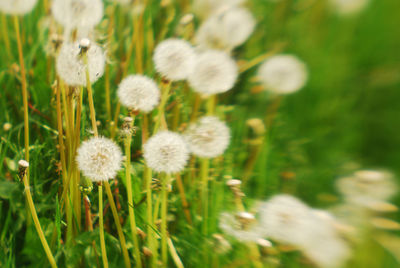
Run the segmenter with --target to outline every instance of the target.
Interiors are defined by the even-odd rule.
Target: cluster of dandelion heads
[[[348,15],[352,15],[360,12],[364,9],[366,8],[370,1],[371,0],[329,0],[330,4],[334,11],[341,15],[347,16]]]
[[[52,14],[54,18],[57,22],[63,26],[68,29],[91,29],[97,25],[101,20],[103,16],[103,9],[104,9],[102,0],[54,0],[51,8]]]
[[[277,94],[289,94],[297,91],[301,89],[305,84],[308,78],[307,70],[305,64],[296,57],[291,55],[276,55],[268,59],[259,67],[258,72],[258,78],[262,83],[266,89]]]
[[[252,33],[255,27],[255,20],[251,13],[247,9],[240,7],[235,7],[226,9],[220,12],[216,12],[203,23],[197,31],[195,39],[200,48],[206,48],[225,49],[229,50],[242,44],[247,40]]]
[[[148,166],[157,172],[174,173],[178,172],[183,170],[188,160],[189,152],[186,144],[182,136],[176,133],[169,131],[163,131],[158,133],[151,137],[143,147],[144,151],[144,158]]]
[[[378,203],[386,201],[390,198],[397,192],[397,188],[391,173],[385,171],[371,170],[361,170],[356,172],[351,176],[346,177],[342,178],[337,181],[337,187],[339,191],[343,194],[347,202],[356,205],[370,207],[368,206],[373,206]]]
[[[212,116],[201,117],[197,122],[190,125],[184,135],[186,142],[188,143],[189,149],[193,154],[199,157],[205,158],[209,158],[216,157],[224,153],[229,144],[230,138],[230,131],[227,125],[216,117]]]
[[[28,13],[32,11],[37,2],[37,0],[1,0],[0,3],[0,11],[6,13],[6,14],[19,15],[23,15]]]
[[[86,86],[86,68],[81,50],[79,41],[74,43],[64,43],[61,48],[56,60],[56,67],[57,73],[68,85],[73,86]],[[93,84],[102,76],[104,72],[105,62],[105,54],[102,48],[96,44],[92,43],[87,51],[88,66],[90,82]]]
[[[160,91],[156,84],[153,80],[146,76],[142,75],[130,75],[122,80],[118,88],[117,93],[120,103],[127,108],[136,110],[147,113],[153,110],[160,100]]]
[[[102,137],[95,137],[83,142],[80,146],[77,151],[76,161],[80,170],[84,176],[95,182],[106,181],[115,177],[117,173],[121,168],[122,158],[122,154],[120,148],[112,140]]]
[[[255,218],[252,214],[245,212],[241,212],[234,214],[225,212],[220,214],[219,219],[219,228],[225,233],[230,236],[231,236],[239,241],[244,242],[255,242],[262,237],[262,235],[258,226]]]
[[[193,48],[187,41],[179,39],[172,38],[164,41],[159,44],[156,48],[153,56],[153,60],[155,65],[155,69],[162,75],[166,78],[172,81],[182,80],[187,78],[192,71],[194,64],[196,55]]]
[[[234,85],[238,76],[238,69],[235,61],[225,52],[214,50],[209,50],[202,53],[197,56],[193,70],[188,79],[189,83],[193,90],[203,95],[211,95],[225,92],[231,89]]]

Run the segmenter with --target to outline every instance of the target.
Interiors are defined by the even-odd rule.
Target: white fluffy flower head
[[[194,0],[193,3],[193,11],[194,13],[202,18],[206,17],[215,13],[220,12],[226,9],[227,8],[238,6],[244,3],[247,0]]]
[[[189,83],[195,92],[205,95],[211,95],[225,92],[231,89],[234,85],[238,75],[238,69],[234,60],[227,54],[225,52],[213,50],[209,50],[199,55],[198,54],[193,71],[189,77]]]
[[[251,13],[247,9],[239,7],[235,7],[233,8],[228,8],[222,12],[218,12],[209,17],[200,27],[196,34],[196,43],[202,48],[228,49],[232,49],[244,43],[249,37],[253,31],[255,26],[255,20]]]
[[[190,151],[195,155],[199,157],[208,158],[215,157],[221,155],[225,151],[229,144],[230,138],[230,133],[229,129],[225,123],[221,121],[216,117],[212,116],[208,116],[200,118],[198,122],[190,125],[184,136],[189,146]]]
[[[151,79],[146,76],[142,75],[130,75],[122,80],[118,88],[117,94],[120,102],[122,105],[130,109],[138,110],[146,113],[152,111],[159,102],[160,96],[160,91],[155,82]]]
[[[74,43],[64,43],[60,50],[58,57],[57,55],[56,69],[58,74],[68,85],[73,86],[86,86],[86,66],[83,59],[82,55],[80,53],[81,49],[78,41]],[[105,60],[105,54],[102,49],[97,44],[91,43],[90,47],[87,52],[89,73],[90,81],[92,84],[98,80],[102,76],[104,72]]]
[[[106,181],[115,177],[118,171],[121,167],[122,158],[122,154],[120,148],[112,140],[102,137],[95,137],[83,142],[80,146],[77,152],[76,160],[79,168],[83,174],[85,176],[95,182]]]
[[[333,9],[338,13],[342,15],[352,15],[360,12],[369,4],[370,0],[330,0],[330,3]]]
[[[187,78],[191,72],[193,68],[195,59],[195,53],[191,45],[186,41],[179,39],[172,38],[164,41],[159,44],[156,48],[153,57],[154,64],[157,71],[168,79],[172,81],[182,80]]]
[[[1,0],[0,3],[0,11],[1,11],[7,14],[18,15],[23,15],[28,13],[32,11],[37,2],[37,0]]]
[[[342,178],[337,181],[337,185],[338,189],[344,196],[348,202],[361,206],[366,206],[368,207],[373,205],[387,200],[391,197],[397,192],[397,188],[393,180],[393,175],[389,172],[373,170],[361,170],[354,173],[353,176],[347,177]]]
[[[255,242],[262,238],[262,234],[255,219],[250,213],[244,212],[243,215],[237,214],[236,215],[229,213],[225,212],[220,214],[219,219],[219,228],[225,233],[233,237],[242,242]]]
[[[163,131],[158,133],[151,137],[143,147],[144,151],[144,158],[148,166],[157,172],[174,173],[178,172],[184,169],[189,157],[188,152],[187,146],[183,138],[178,134],[173,132],[167,131]]]
[[[300,61],[297,57],[290,55],[276,55],[266,60],[259,68],[258,73],[258,77],[265,87],[267,91],[268,90],[278,94],[289,94],[299,90],[304,86],[307,80],[308,76],[306,67],[304,63]]]
[[[90,29],[97,25],[101,20],[103,16],[103,9],[104,9],[102,0],[54,0],[51,8],[53,16],[55,20],[66,28],[71,29]]]

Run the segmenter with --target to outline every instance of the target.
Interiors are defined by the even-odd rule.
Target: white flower
[[[158,105],[160,97],[160,91],[155,82],[151,79],[146,76],[142,75],[130,75],[122,80],[118,88],[117,94],[119,99],[120,103],[130,109],[138,110],[147,113],[154,109],[156,105]]]
[[[64,43],[60,50],[59,54],[56,61],[56,69],[58,74],[68,85],[73,86],[86,86],[86,66],[84,63],[83,57],[80,54],[81,49],[78,41],[74,43]],[[90,82],[94,83],[102,76],[104,72],[105,60],[105,54],[101,48],[97,44],[92,43],[87,53]]]
[[[120,148],[112,140],[102,137],[95,137],[83,142],[78,149],[76,159],[79,169],[82,171],[83,175],[96,182],[102,181],[106,181],[113,178],[117,175],[117,171],[121,169],[122,155]]]
[[[104,9],[102,0],[54,0],[51,8],[53,17],[55,18],[55,20],[66,28],[71,29],[90,29],[96,26],[101,20],[103,16],[103,9]]]
[[[250,12],[244,8],[237,7],[235,8],[230,8],[222,12],[215,13],[211,16],[201,25],[196,34],[196,42],[201,48],[232,49],[244,43],[249,37],[253,31],[255,26],[255,20]]]
[[[1,0],[0,3],[0,11],[1,11],[7,14],[18,15],[23,15],[28,13],[32,11],[37,2],[37,0]]]
[[[357,13],[361,11],[369,4],[370,0],[330,0],[330,3],[333,9],[338,13],[342,15],[351,15]]]
[[[225,233],[235,238],[239,241],[244,242],[257,242],[262,236],[258,227],[257,222],[254,217],[254,216],[249,213],[245,212],[235,214],[227,213],[220,213],[219,220],[219,228]]]
[[[329,213],[320,211],[316,212],[300,201],[292,196],[282,194],[274,197],[268,201],[261,204],[259,213],[260,217],[259,222],[264,234],[269,237],[279,242],[293,245],[297,247],[308,257],[321,267],[340,267],[349,256],[349,247],[339,236],[335,227],[333,217]]]
[[[308,76],[306,66],[297,57],[290,55],[276,55],[266,60],[259,68],[258,73],[258,77],[264,85],[266,89],[278,94],[287,94],[292,93],[302,88],[305,84]]]
[[[215,13],[220,12],[228,8],[238,6],[243,3],[247,0],[194,0],[192,6],[193,12],[202,18],[203,18]]]
[[[164,41],[159,44],[156,48],[153,56],[153,60],[155,65],[155,69],[164,76],[168,79],[173,81],[182,80],[187,78],[191,72],[193,68],[195,59],[195,53],[191,45],[186,41],[179,39],[170,38]]]
[[[229,144],[230,136],[230,131],[226,124],[218,119],[217,117],[211,116],[201,117],[198,122],[190,125],[184,136],[189,146],[190,151],[195,155],[199,157],[208,158],[215,157],[221,155],[225,151]]]
[[[144,151],[144,158],[148,166],[157,172],[174,173],[178,172],[184,169],[189,157],[188,152],[187,146],[182,137],[178,134],[173,132],[167,131],[163,131],[158,133],[151,137],[143,147]]]
[[[339,190],[344,196],[348,202],[356,205],[369,207],[379,203],[387,200],[393,196],[397,192],[397,188],[393,180],[393,175],[390,173],[382,171],[370,170],[361,170],[354,173],[353,176],[347,177],[342,178],[337,181],[337,186]]]
[[[188,80],[193,90],[204,95],[209,95],[226,92],[231,89],[234,85],[238,75],[238,70],[235,61],[227,54],[225,52],[213,50],[209,50],[197,56],[194,68]]]
[[[259,215],[260,224],[266,236],[280,242],[296,245],[302,244],[309,239],[309,233],[304,232],[304,230],[308,230],[308,227],[312,221],[312,215],[308,206],[296,198],[285,194],[282,194],[272,197],[269,201],[262,203],[259,208]]]

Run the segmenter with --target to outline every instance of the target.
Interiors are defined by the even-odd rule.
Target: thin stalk
[[[23,177],[23,182],[25,187],[25,191],[27,202],[28,203],[30,212],[34,222],[35,227],[40,239],[48,259],[52,268],[57,267],[56,262],[52,254],[44,234],[39,221],[33,201],[32,196],[30,190],[29,182],[28,182],[26,174]]]
[[[165,106],[168,100],[169,94],[171,88],[171,84],[170,81],[166,81],[168,82],[162,82],[162,95],[158,110],[158,117],[155,124],[154,128],[153,133],[157,133],[157,132],[161,126],[165,129],[167,128],[165,121]]]
[[[184,268],[183,264],[175,248],[171,239],[172,238],[168,238],[168,244],[170,252],[171,255],[174,262],[176,266],[176,267],[180,268]]]
[[[120,113],[120,109],[121,107],[120,102],[118,102],[116,108],[113,121],[111,132],[111,136],[110,134],[111,139],[114,139],[116,134],[116,130],[118,125],[118,118]]]
[[[94,105],[93,96],[92,86],[90,80],[88,65],[88,62],[87,55],[85,52],[83,56],[84,58],[84,62],[86,66],[86,80],[88,95],[88,99],[89,103],[90,111],[91,122],[94,134],[94,136],[98,137],[98,132],[96,118]]]
[[[110,88],[110,65],[106,63],[105,72],[105,100],[107,115],[107,120],[111,120],[111,109]],[[114,24],[115,4],[110,7],[112,8],[110,16],[109,24],[107,30],[107,41],[109,45],[112,43],[113,31]],[[107,55],[110,56],[112,55]]]
[[[191,123],[196,121],[199,108],[200,108],[201,102],[201,98],[199,94],[195,93],[195,98],[193,106],[192,113],[190,119],[190,121]]]
[[[152,229],[153,223],[152,198],[152,191],[151,187],[152,179],[152,172],[150,168],[146,166],[145,165],[143,173],[144,175],[144,180],[146,183],[146,191],[147,213],[147,228],[148,242],[149,248],[151,251],[153,255],[151,259],[151,261],[153,268],[156,264],[157,256],[157,249],[155,246],[155,236],[153,228]]]
[[[1,15],[2,29],[3,34],[2,36],[5,44],[7,55],[11,56],[12,55],[10,47],[10,42],[8,32],[7,22],[6,15],[4,13]]]
[[[125,139],[125,156],[126,162],[125,166],[127,189],[128,200],[129,212],[130,228],[131,226],[132,237],[134,244],[134,253],[136,261],[136,267],[142,267],[139,245],[137,234],[137,229],[134,210],[133,207],[134,202],[133,201],[132,185],[131,170],[130,171],[131,163],[131,146],[132,136],[128,135]],[[133,124],[134,121],[130,123]],[[134,120],[134,116],[133,119]]]
[[[125,266],[127,268],[131,267],[131,265],[129,255],[126,244],[126,241],[123,233],[122,228],[119,217],[113,197],[113,196],[110,185],[108,181],[105,181],[104,183],[109,202],[114,219],[115,223],[116,223],[117,231],[121,245]]]
[[[24,136],[25,156],[25,160],[29,162],[29,128],[28,105],[28,93],[27,88],[26,71],[24,62],[24,58],[22,46],[21,36],[20,29],[19,20],[18,16],[14,16],[14,26],[16,34],[18,50],[19,60],[21,71],[22,96],[23,100],[24,120]],[[29,169],[27,173],[27,179],[29,185]]]
[[[99,218],[100,236],[101,252],[103,263],[104,268],[108,268],[109,267],[107,258],[107,254],[106,250],[104,234],[104,229],[103,210],[103,196],[102,183],[99,183],[98,187],[99,193]]]
[[[167,266],[168,261],[167,240],[168,242],[167,229],[167,209],[168,191],[167,187],[170,180],[171,176],[170,174],[165,174],[162,179],[162,186],[161,193],[162,197],[161,208],[161,247],[162,261],[165,267],[166,266]]]
[[[182,205],[184,212],[186,218],[189,224],[192,225],[192,221],[188,203],[186,197],[183,183],[180,174],[177,174],[176,176],[176,180],[177,184],[181,199]]]
[[[209,177],[208,179],[209,173],[209,159],[204,158],[200,160],[200,165],[201,189],[201,196],[202,204],[203,218],[202,233],[203,235],[207,235],[208,231],[208,183]]]

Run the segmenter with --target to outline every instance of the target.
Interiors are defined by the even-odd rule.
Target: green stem
[[[160,128],[162,123],[164,122],[165,124],[165,106],[168,100],[169,94],[171,88],[171,84],[170,81],[166,82],[167,83],[162,82],[162,95],[161,100],[158,111],[158,117],[155,124],[154,128],[153,133],[157,133]],[[166,129],[168,127],[164,124],[163,124],[162,128]]]
[[[131,265],[129,255],[126,244],[126,241],[123,233],[122,228],[118,214],[111,189],[110,185],[108,181],[105,181],[104,183],[106,190],[107,195],[111,209],[117,229],[117,231],[121,245],[125,266],[127,268],[131,267]]]
[[[25,176],[24,174],[23,181],[25,187],[25,191],[27,202],[29,206],[30,212],[34,222],[35,227],[40,239],[48,259],[52,268],[57,267],[55,260],[48,245],[47,241],[45,237],[39,221],[33,201],[30,190],[30,189],[26,174]]]
[[[125,168],[126,176],[127,190],[128,200],[129,214],[130,224],[134,246],[134,253],[136,261],[136,267],[142,267],[138,237],[137,232],[137,228],[135,219],[135,215],[133,207],[134,201],[133,203],[132,182],[131,173],[130,169],[131,165],[131,144],[132,138],[129,134],[125,139],[125,157],[126,161]],[[133,124],[133,120],[131,124]],[[134,116],[133,119],[134,121]]]
[[[209,159],[203,158],[200,163],[201,167],[200,171],[201,183],[201,197],[202,201],[203,219],[202,231],[203,235],[207,235],[208,231],[208,183],[209,177],[208,179],[209,173]]]
[[[103,196],[102,183],[99,183],[98,187],[99,193],[99,215],[100,239],[101,249],[103,264],[104,268],[108,268],[109,267],[107,258],[107,254],[106,250],[104,234],[104,228],[103,209]]]
[[[161,193],[162,197],[161,210],[161,245],[162,261],[165,267],[167,266],[168,260],[168,252],[167,243],[168,239],[167,232],[167,207],[168,191],[167,187],[170,180],[171,176],[170,174],[165,174],[162,179],[162,186]]]
[[[147,215],[147,228],[148,242],[149,248],[152,253],[151,262],[151,266],[154,267],[156,266],[157,254],[157,250],[155,246],[155,236],[153,228],[152,229],[153,225],[152,192],[151,186],[152,180],[152,172],[150,168],[146,166],[144,168],[144,179],[146,183],[146,187]]]

